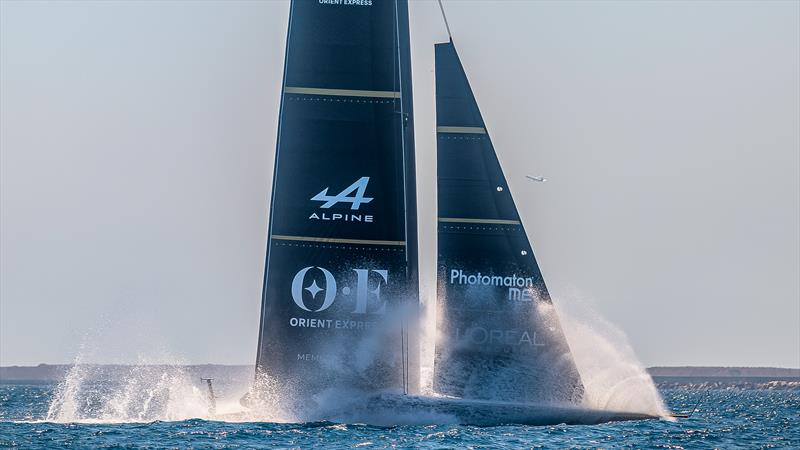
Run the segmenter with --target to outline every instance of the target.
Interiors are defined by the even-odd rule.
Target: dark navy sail
[[[407,335],[397,313],[405,305],[415,307],[418,302],[416,218],[410,64],[407,6],[405,0],[294,0],[291,6],[269,227],[257,365],[257,372],[287,394],[301,394],[299,401],[306,401],[309,395],[331,387],[364,388],[408,388],[408,355],[400,335]]]
[[[582,384],[543,279],[468,81],[453,44],[436,44],[436,84],[438,171],[438,337],[435,354],[434,390],[443,394],[466,398],[523,402],[576,402],[582,397]]]

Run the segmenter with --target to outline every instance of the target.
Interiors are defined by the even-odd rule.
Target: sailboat
[[[285,397],[299,400],[288,409],[303,408],[315,394],[343,386],[360,390],[397,389],[406,392],[418,383],[408,349],[409,330],[403,317],[415,313],[418,303],[416,196],[410,54],[407,5],[405,1],[351,0],[346,1],[320,0],[291,2],[267,244],[261,320],[256,366],[257,378],[282,387]]]
[[[438,188],[438,333],[441,338],[436,347],[434,388],[444,394],[478,399],[535,402],[580,402],[583,386],[523,225],[455,47],[451,41],[436,45],[436,85]]]
[[[254,396],[262,389],[280,392],[281,408],[308,419],[367,421],[378,415],[436,413],[466,424],[525,423],[531,424],[582,423],[651,418],[640,414],[593,410],[582,407],[583,385],[467,78],[452,41],[435,45],[438,177],[438,317],[432,394],[420,395],[418,329],[419,292],[414,130],[407,0],[293,0],[290,11],[268,233]]]

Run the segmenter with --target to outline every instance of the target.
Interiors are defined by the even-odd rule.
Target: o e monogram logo
[[[309,266],[303,268],[297,272],[292,281],[291,288],[292,299],[297,306],[306,312],[321,312],[331,307],[337,297],[337,283],[332,273],[323,267]],[[352,314],[384,314],[386,310],[386,302],[381,300],[381,287],[388,283],[388,271],[383,269],[351,269],[356,272],[355,307]],[[313,311],[306,304],[304,298],[304,291],[308,292],[314,301],[321,292],[324,297],[321,306]],[[323,286],[317,285],[317,279],[313,278],[310,283],[306,284],[307,273],[313,269],[320,271],[325,276]],[[346,285],[342,290],[343,295],[350,295],[354,291]]]
[[[306,307],[303,298],[303,290],[308,291],[314,300],[319,292],[324,291],[324,299],[322,305],[312,312],[319,312],[326,310],[333,304],[336,294],[336,282],[332,274],[326,269],[319,267],[315,267],[324,274],[325,280],[325,287],[320,289],[315,280],[308,286],[304,287],[303,285],[306,274],[314,266],[309,266],[300,270],[293,279],[292,284],[291,291],[293,299],[296,305],[306,311],[311,312],[313,311]]]

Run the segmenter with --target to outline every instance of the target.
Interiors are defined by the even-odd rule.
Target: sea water
[[[800,448],[800,382],[758,382],[724,383],[696,379],[689,383],[673,381],[659,383],[658,387],[668,407],[674,411],[696,411],[690,417],[673,421],[657,420],[612,423],[590,426],[571,426],[563,425],[540,427],[509,425],[490,427],[476,427],[453,424],[430,424],[420,417],[420,423],[388,427],[380,427],[361,424],[248,422],[230,422],[198,419],[170,420],[168,414],[178,417],[191,411],[163,411],[170,395],[187,395],[201,401],[202,391],[170,391],[170,380],[165,379],[161,386],[135,386],[126,400],[117,386],[98,384],[91,386],[94,391],[75,398],[80,404],[66,407],[72,411],[83,411],[84,417],[53,416],[53,400],[60,395],[64,384],[0,384],[0,448],[120,448],[143,449],[180,448],[236,449],[245,448],[361,448],[616,448]]]
[[[182,366],[174,356],[145,358],[130,366],[94,366],[83,362],[91,359],[91,351],[83,348],[60,383],[0,382],[0,448],[308,448],[313,447],[336,448],[374,447],[415,448],[800,448],[800,381],[682,379],[654,382],[640,364],[623,332],[598,315],[589,304],[574,298],[554,304],[568,304],[571,309],[558,311],[585,388],[584,406],[589,408],[663,415],[669,410],[676,412],[695,411],[687,418],[608,423],[594,426],[560,425],[539,427],[515,425],[484,427],[467,426],[428,411],[402,415],[381,411],[382,417],[367,417],[369,424],[320,422],[293,415],[296,411],[284,408],[285,398],[278,386],[260,385],[258,408],[243,409],[239,399],[252,388],[254,369],[249,367]],[[422,326],[420,367],[422,393],[430,393],[434,340],[431,326]],[[318,405],[335,409],[358,407],[359,397],[347,391],[326,392],[314,400]],[[214,377],[215,405],[209,401],[209,392],[201,377]],[[165,365],[157,361],[174,361]]]

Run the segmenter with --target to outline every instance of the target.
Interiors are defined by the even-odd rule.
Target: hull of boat
[[[303,422],[325,421],[339,423],[362,423],[381,426],[444,424],[456,424],[478,426],[494,426],[512,424],[542,426],[562,424],[575,425],[591,425],[609,422],[658,419],[658,416],[640,413],[602,410],[568,405],[532,404],[462,399],[447,397],[433,397],[383,393],[363,398],[355,397],[329,408],[321,408],[311,413],[298,415],[303,417]],[[217,420],[247,421],[248,413],[220,415]]]
[[[369,422],[369,418],[382,419],[398,418],[400,423],[409,418],[418,420],[423,418],[440,419],[441,422],[480,426],[493,426],[507,424],[542,425],[571,424],[596,424],[615,421],[657,419],[657,417],[645,414],[599,410],[574,406],[517,403],[471,400],[453,398],[383,394],[369,399],[362,411],[352,411],[348,414],[363,412],[365,421]]]

